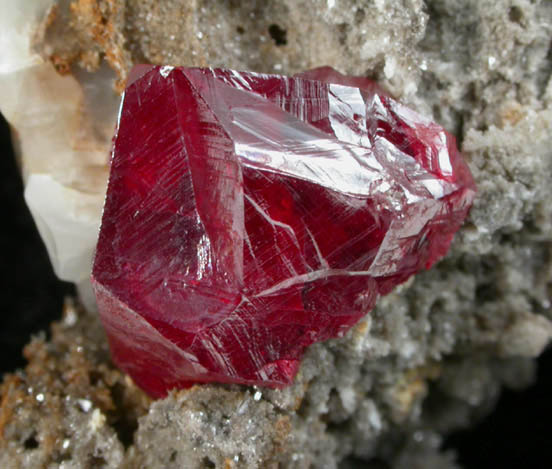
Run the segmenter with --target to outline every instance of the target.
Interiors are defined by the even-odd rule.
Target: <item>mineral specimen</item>
[[[415,0],[401,3],[393,0],[284,0],[277,2],[213,2],[209,0],[131,0],[51,2],[59,5],[57,20],[48,27],[47,40],[30,38],[45,63],[25,68],[25,77],[35,76],[40,86],[32,93],[19,72],[2,76],[0,109],[16,133],[23,163],[56,162],[54,178],[65,184],[77,164],[88,159],[79,149],[101,148],[107,163],[104,141],[80,140],[82,128],[115,127],[118,103],[110,83],[102,85],[106,60],[99,61],[100,69],[81,68],[78,62],[95,58],[100,40],[107,57],[115,57],[110,38],[116,35],[135,63],[201,65],[290,75],[326,62],[351,75],[371,75],[402,101],[455,133],[477,184],[478,195],[446,258],[385,296],[344,337],[309,345],[292,386],[276,390],[211,384],[184,389],[150,405],[135,398],[142,394],[112,363],[98,315],[78,310],[56,325],[47,340],[38,335],[26,349],[27,368],[5,378],[0,388],[0,467],[128,467],[204,469],[210,467],[240,469],[350,469],[356,467],[451,469],[478,467],[540,467],[548,452],[547,360],[544,355],[538,387],[512,401],[510,393],[490,422],[501,422],[500,428],[487,424],[468,434],[469,444],[442,440],[454,430],[470,427],[494,408],[502,389],[524,389],[535,377],[535,358],[552,338],[551,286],[552,282],[552,159],[551,155],[552,97],[550,34],[552,3],[546,0]],[[24,48],[15,49],[18,23],[8,13],[16,9],[26,14],[43,0],[0,0],[0,62],[7,54],[19,63]],[[49,78],[76,83],[85,91],[98,89],[79,119],[58,113],[74,103],[72,86],[51,87],[42,72],[50,66]],[[63,126],[72,121],[59,145],[45,138],[53,121]],[[75,180],[102,194],[106,187],[83,172]],[[276,44],[268,29],[274,23],[287,32],[287,45]],[[27,301],[27,272],[23,264],[7,270],[26,284],[21,301]],[[68,60],[72,74],[56,77],[53,69],[60,57]],[[75,214],[51,200],[58,221]],[[102,107],[111,95],[116,102],[113,117]],[[77,404],[83,398],[94,403],[88,414]],[[4,309],[17,315],[6,292]],[[57,256],[65,256],[65,241],[60,241]],[[24,32],[35,33],[40,24],[31,24]],[[50,202],[48,193],[40,193],[41,201]],[[100,224],[101,202],[94,227]],[[8,79],[21,88],[4,86]],[[113,71],[127,77],[124,67]],[[81,271],[90,270],[87,259]]]
[[[113,151],[110,179],[93,272],[93,286],[115,361],[152,395],[161,397],[171,388],[209,381],[278,386],[291,383],[306,345],[342,335],[374,306],[376,299],[421,269],[428,268],[445,252],[466,214],[475,193],[472,178],[449,133],[384,94],[368,80],[347,78],[325,67],[294,78],[238,72],[232,70],[141,66],[133,71],[122,104]]]

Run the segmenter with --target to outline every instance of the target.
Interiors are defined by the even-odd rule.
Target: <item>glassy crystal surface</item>
[[[472,178],[456,147],[455,139],[439,126],[393,100],[368,79],[346,77],[326,66],[294,77],[238,72],[233,70],[139,66],[133,72],[122,103],[113,150],[110,178],[92,280],[115,362],[152,396],[164,396],[168,390],[200,382],[226,382],[278,387],[291,384],[307,345],[343,334],[374,306],[377,298],[422,269],[426,269],[446,253],[453,236],[467,214],[475,193]]]

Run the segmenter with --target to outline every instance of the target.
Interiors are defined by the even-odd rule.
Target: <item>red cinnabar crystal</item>
[[[342,335],[374,306],[376,299],[421,269],[427,269],[446,252],[453,236],[466,215],[476,191],[469,171],[457,150],[454,138],[439,126],[393,100],[367,79],[344,76],[326,67],[292,77],[237,72],[232,70],[141,66],[134,70],[123,100],[114,144],[110,178],[92,278],[100,311],[115,362],[152,396],[164,396],[169,390],[200,382],[242,383],[276,387],[290,384],[298,369],[301,356],[308,344]]]

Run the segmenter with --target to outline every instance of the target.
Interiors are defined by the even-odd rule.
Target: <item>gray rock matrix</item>
[[[401,100],[453,131],[478,184],[478,197],[447,258],[387,296],[345,337],[310,347],[294,384],[285,390],[209,385],[172,393],[168,398],[150,403],[110,362],[98,318],[69,305],[50,342],[37,337],[26,350],[31,363],[26,371],[4,379],[0,420],[3,435],[0,466],[7,468],[267,468],[346,468],[350,457],[383,460],[390,468],[456,468],[454,454],[439,452],[443,434],[471,423],[491,409],[502,387],[523,388],[533,380],[535,359],[552,338],[552,133],[552,2],[541,0],[276,0],[253,1],[208,0],[152,2],[153,0],[118,2],[124,10],[123,31],[128,36],[124,47],[131,63],[141,61],[220,66],[275,73],[292,73],[318,65],[331,65],[343,72],[372,76]],[[77,386],[68,375],[86,362],[88,377]]]

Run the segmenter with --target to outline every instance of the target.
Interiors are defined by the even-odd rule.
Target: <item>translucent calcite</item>
[[[107,183],[109,152],[113,130],[116,120],[119,97],[113,90],[115,75],[105,63],[95,72],[82,71],[76,66],[71,68],[71,73],[60,75],[52,64],[50,53],[44,43],[46,25],[56,18],[60,20],[73,2],[63,2],[56,0],[0,0],[0,112],[10,125],[25,187],[25,199],[47,250],[55,272],[60,279],[76,283],[80,301],[90,310],[97,308],[90,283],[90,273]],[[58,28],[57,33],[70,34]],[[52,28],[51,38],[57,35]]]
[[[110,178],[93,271],[93,285],[115,362],[130,374],[138,385],[154,396],[164,396],[168,390],[198,382],[221,382],[276,386],[289,385],[297,371],[305,348],[315,342],[342,335],[375,305],[377,298],[421,269],[426,269],[446,253],[454,233],[465,217],[476,192],[470,173],[457,150],[454,138],[441,127],[391,99],[369,80],[344,76],[326,67],[292,77],[239,72],[231,70],[140,66],[134,70],[122,102],[113,149]]]

